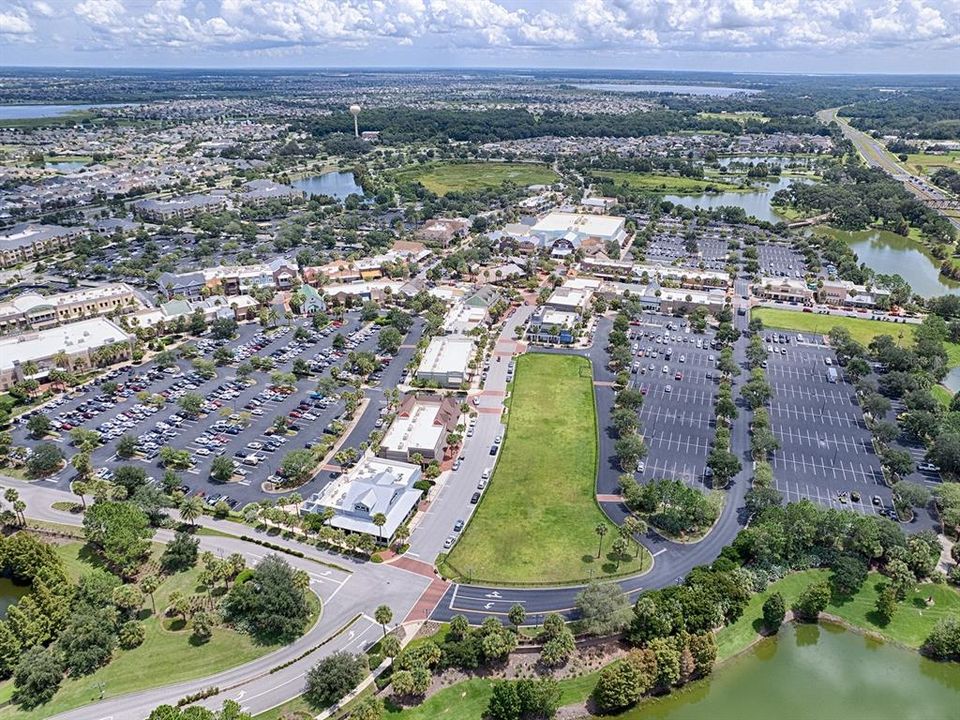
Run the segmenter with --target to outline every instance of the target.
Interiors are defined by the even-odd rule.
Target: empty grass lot
[[[727,191],[741,190],[740,186],[719,180],[701,179],[616,170],[594,171],[594,175],[611,179],[616,184],[626,183],[629,187],[650,192],[673,193],[702,193],[710,190]]]
[[[152,613],[150,598],[146,598],[141,614],[147,634],[142,645],[132,650],[115,649],[111,662],[88,676],[65,680],[51,701],[29,712],[24,712],[11,705],[0,708],[0,717],[4,720],[38,720],[94,702],[99,698],[99,683],[103,683],[105,698],[194,678],[206,676],[243,664],[274,650],[279,646],[257,645],[246,635],[225,627],[216,627],[210,640],[202,645],[192,644],[190,628],[173,629],[169,620],[163,620]],[[154,595],[158,612],[163,612],[173,591],[178,590],[188,595],[205,591],[198,578],[202,568],[198,565],[191,570],[166,577]],[[65,562],[67,574],[75,580],[99,565],[80,542],[58,545],[56,549]],[[9,680],[0,685],[0,700],[5,699],[11,688]],[[311,624],[316,621],[320,606],[316,603]],[[154,556],[161,554],[162,545],[154,545]],[[91,710],[91,718],[100,717]]]
[[[754,308],[751,312],[753,317],[759,317],[763,322],[765,328],[788,330],[804,333],[825,335],[835,326],[845,327],[849,332],[852,338],[866,346],[878,335],[889,335],[895,340],[899,339],[899,333],[903,333],[902,343],[907,348],[913,343],[914,325],[896,323],[852,317],[827,315],[774,308]]]
[[[505,442],[491,482],[471,522],[447,559],[447,573],[477,581],[520,584],[542,584],[576,582],[607,575],[637,572],[651,564],[644,550],[636,559],[637,546],[632,542],[617,568],[611,547],[617,528],[602,513],[595,501],[595,480],[597,457],[597,432],[590,362],[583,357],[532,353],[518,358]],[[598,536],[594,529],[601,522],[608,527],[602,558],[597,559]]]
[[[430,191],[440,195],[455,191],[473,191],[497,188],[507,182],[522,186],[554,183],[558,178],[557,174],[547,165],[535,163],[521,163],[479,162],[477,163],[438,163],[404,169],[396,174],[396,180],[419,182]]]

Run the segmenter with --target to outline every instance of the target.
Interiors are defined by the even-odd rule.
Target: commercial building
[[[7,267],[23,262],[28,262],[55,253],[68,250],[74,239],[85,234],[85,230],[81,228],[31,223],[23,223],[0,231],[0,266]]]
[[[442,336],[432,338],[424,353],[416,374],[417,379],[427,383],[433,383],[442,387],[455,388],[468,381],[470,370],[469,366],[474,354],[474,342],[471,338],[459,336]]]
[[[427,243],[447,247],[456,240],[467,236],[470,226],[470,221],[464,218],[435,218],[426,221],[415,233],[417,238]]]
[[[227,208],[227,199],[225,195],[205,194],[197,194],[162,200],[152,199],[141,200],[134,203],[133,208],[140,216],[146,220],[157,222],[164,222],[174,219],[188,219],[200,214],[216,212]]]
[[[587,239],[595,239],[597,245],[604,246],[608,242],[614,242],[621,246],[626,238],[625,218],[616,216],[555,212],[550,212],[530,228],[530,238],[542,249],[556,256],[568,255],[581,247]]]
[[[142,305],[132,288],[124,283],[114,283],[93,288],[84,288],[48,296],[32,293],[26,293],[0,304],[0,335],[32,329],[37,330],[58,324],[71,322],[98,315],[105,315],[116,311],[125,312],[140,309]]]
[[[527,329],[527,337],[530,341],[545,344],[571,344],[576,338],[576,329],[582,321],[578,313],[559,310],[544,306],[538,309],[529,319]]]
[[[0,338],[0,390],[7,390],[16,383],[27,379],[23,369],[29,363],[36,364],[37,370],[28,377],[41,380],[54,368],[58,366],[75,370],[91,368],[101,364],[98,353],[101,349],[109,348],[111,361],[117,361],[129,358],[134,346],[134,337],[103,316],[39,331],[7,336]]]
[[[236,295],[228,297],[220,295],[214,295],[201,299],[189,300],[180,298],[172,299],[154,308],[142,310],[121,318],[121,322],[130,329],[149,328],[174,322],[179,318],[188,318],[198,310],[203,314],[205,321],[209,322],[221,318],[232,318],[239,321],[254,319],[257,315],[259,304],[256,299],[248,295]]]
[[[157,281],[160,288],[169,298],[180,296],[187,298],[197,298],[206,293],[232,295],[249,293],[258,288],[271,288],[281,291],[292,288],[298,276],[296,265],[281,258],[277,258],[268,263],[260,263],[248,265],[211,267],[196,271],[183,273],[162,273]]]
[[[424,460],[443,459],[447,435],[456,431],[460,415],[459,404],[456,399],[449,396],[414,394],[406,394],[401,403],[395,418],[380,442],[379,456],[390,460],[409,461],[419,454]]]
[[[889,291],[879,288],[856,284],[850,281],[840,280],[825,281],[820,289],[821,297],[825,303],[833,305],[843,305],[847,306],[873,308],[887,300],[890,295]]]
[[[304,512],[320,513],[329,508],[334,513],[329,525],[347,532],[371,535],[385,543],[392,538],[398,528],[414,513],[422,493],[414,486],[421,476],[421,469],[418,465],[372,457],[365,457],[353,468],[310,497],[303,505]],[[383,515],[385,522],[379,527],[373,520],[379,515]]]
[[[699,289],[726,288],[731,285],[731,276],[726,272],[701,269],[684,268],[670,265],[656,264],[637,264],[632,267],[632,274],[641,281],[674,284],[682,288]]]
[[[784,277],[762,277],[759,283],[754,284],[752,289],[754,294],[761,298],[783,302],[802,304],[812,304],[814,300],[814,292],[809,288],[804,280]]]

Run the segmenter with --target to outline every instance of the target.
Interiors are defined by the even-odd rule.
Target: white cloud
[[[9,41],[29,42],[33,40],[34,28],[29,15],[22,7],[15,6],[7,9],[0,9],[0,38]]]
[[[32,4],[33,11],[38,15],[45,18],[52,18],[56,13],[52,6],[44,0],[35,0]]]
[[[552,50],[627,53],[648,51],[709,52],[845,51],[900,46],[960,47],[955,0],[552,0],[547,3],[519,0],[453,0],[151,0],[126,6],[122,0],[82,0],[73,9],[90,33],[76,42],[89,49],[127,46],[249,52],[294,52],[313,47],[375,48],[378,42],[438,50],[518,48],[543,52]],[[32,24],[26,11],[17,6],[0,16],[9,33],[31,33]],[[32,2],[38,18],[48,17],[51,7],[46,0]]]

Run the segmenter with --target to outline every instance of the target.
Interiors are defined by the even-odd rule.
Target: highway
[[[894,178],[900,181],[909,191],[926,204],[955,202],[956,200],[924,180],[910,173],[886,148],[882,143],[869,135],[853,127],[838,115],[839,107],[818,111],[817,116],[820,121],[828,124],[833,121],[837,122],[844,136],[852,142],[868,165],[882,169]],[[960,219],[943,214],[956,228],[960,229]]]

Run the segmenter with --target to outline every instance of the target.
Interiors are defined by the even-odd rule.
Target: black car
[[[475,492],[472,496],[470,502],[475,505],[479,502],[481,496],[481,492]]]
[[[489,454],[492,456],[494,456],[497,454],[498,446],[496,445],[492,445],[494,446],[491,446]]]

